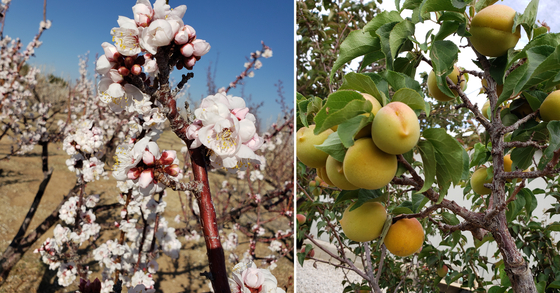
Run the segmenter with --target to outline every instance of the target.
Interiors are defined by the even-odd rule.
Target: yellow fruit
[[[365,99],[370,101],[372,104],[372,109],[371,113],[372,113],[377,116],[377,113],[382,107],[378,100],[371,95],[366,93],[362,93],[362,95]],[[363,137],[370,137],[371,135],[371,123],[362,128],[354,137],[355,141],[356,140]],[[370,114],[368,113],[364,113],[366,114],[361,114],[364,115],[369,116]]]
[[[395,175],[398,166],[396,156],[388,154],[380,150],[373,142],[371,138],[362,138],[355,141],[354,145],[349,148],[345,156],[343,164],[343,172],[350,183],[360,188],[369,189],[378,189],[388,184]]]
[[[372,138],[376,146],[384,152],[395,155],[405,153],[412,149],[417,143],[420,136],[420,128],[417,116],[413,110],[407,105],[401,102],[392,102],[379,110],[373,121],[371,130]]]
[[[512,155],[508,154],[504,156],[504,171],[507,172],[511,172],[512,170],[512,163],[511,156]],[[512,179],[507,179],[508,182],[512,182]],[[529,170],[527,169],[523,171],[526,172]],[[518,181],[519,183],[519,180]]]
[[[511,48],[515,47],[520,37],[520,30],[518,26],[513,34],[512,31],[516,10],[504,5],[496,4],[487,7],[478,12],[472,19],[471,26],[469,31],[472,35],[469,39],[474,48],[480,53],[486,56],[497,57],[504,55]]]
[[[490,107],[490,101],[486,101],[482,108],[482,114],[486,119],[490,119],[487,112]]]
[[[321,145],[333,131],[330,128],[316,136],[314,133],[315,125],[311,125],[310,127],[304,127],[300,128],[297,132],[296,147],[297,158],[302,162],[309,167],[316,168],[325,167],[326,161],[328,154],[316,148],[315,149],[315,145]]]
[[[424,231],[419,221],[415,217],[410,219],[402,219],[391,225],[387,234],[384,240],[384,243],[386,247],[392,254],[403,257],[411,255],[420,249],[424,240]]]
[[[349,182],[346,178],[343,171],[343,163],[338,161],[332,157],[328,156],[326,164],[326,173],[333,185],[341,189],[346,190],[355,190],[359,188]]]
[[[490,183],[492,182],[492,178],[486,180],[487,172],[487,168],[486,167],[482,167],[478,169],[472,174],[470,181],[472,190],[481,195],[486,195],[491,193],[490,189],[485,187],[484,184],[486,183]]]
[[[387,217],[386,211],[384,206],[377,202],[367,202],[352,211],[349,211],[354,204],[350,206],[344,211],[342,219],[340,221],[341,226],[346,236],[350,239],[357,242],[364,242],[376,239],[381,233]]]
[[[454,100],[454,98],[450,97],[445,94],[438,88],[435,73],[432,69],[429,75],[427,80],[428,90],[430,95],[437,100],[442,102]],[[452,80],[455,85],[458,81],[459,72],[459,68],[456,66],[454,66],[454,70],[447,76]],[[460,84],[463,91],[466,89],[466,82],[464,76],[461,76],[461,80]],[[451,90],[456,97],[458,94],[456,90]]]
[[[560,120],[560,90],[556,90],[549,94],[543,102],[540,107],[540,114],[542,118],[545,122],[556,120]]]
[[[328,175],[326,172],[326,167],[322,167],[316,169],[318,177],[320,177],[320,179],[326,183],[331,186],[335,186],[332,182],[328,176]]]

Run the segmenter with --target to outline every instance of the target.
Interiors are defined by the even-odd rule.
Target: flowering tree
[[[124,286],[131,292],[155,292],[153,276],[158,270],[157,260],[161,253],[177,259],[181,246],[177,236],[194,237],[197,233],[191,229],[174,230],[162,215],[166,206],[166,187],[194,197],[197,214],[203,232],[210,269],[208,276],[215,292],[247,292],[283,292],[277,285],[276,278],[267,270],[254,270],[253,260],[261,259],[273,269],[277,260],[292,252],[291,229],[281,230],[270,236],[263,231],[266,223],[281,218],[291,222],[293,185],[290,168],[282,161],[266,164],[266,160],[277,155],[291,161],[291,110],[283,105],[284,116],[263,138],[256,131],[256,120],[242,98],[227,95],[228,88],[205,98],[194,112],[187,111],[186,117],[180,116],[177,104],[178,93],[194,75],[188,72],[175,87],[170,82],[171,70],[191,69],[210,49],[210,45],[197,37],[195,29],[182,21],[186,8],[184,4],[173,9],[163,1],[158,0],[152,5],[148,0],[140,0],[132,7],[134,18],[119,16],[118,26],[111,31],[114,43],[103,43],[104,54],[96,60],[96,71],[100,76],[96,96],[91,82],[86,79],[86,59],[80,63],[82,76],[70,90],[66,110],[68,119],[59,121],[51,132],[57,133],[63,149],[70,157],[65,163],[76,175],[76,185],[49,218],[33,233],[24,238],[25,230],[14,239],[14,248],[3,255],[2,267],[4,276],[32,243],[60,218],[61,223],[56,225],[53,237],[47,239],[37,251],[50,269],[57,270],[58,284],[68,286],[80,280],[80,292],[120,292]],[[90,255],[103,270],[101,280],[89,280],[88,256],[78,252],[98,237],[102,227],[97,221],[96,212],[116,206],[98,206],[100,196],[86,192],[87,183],[109,177],[106,166],[113,152],[114,160],[112,176],[117,180],[120,222],[114,223],[121,235],[96,247]],[[218,228],[219,221],[238,221],[239,214],[254,210],[259,216],[254,224],[240,222],[234,226],[251,239],[251,246],[242,260],[243,269],[235,269],[244,277],[228,279],[222,241],[230,247],[237,245],[235,233],[224,239]],[[216,212],[207,171],[210,167],[248,180],[250,199]],[[21,95],[10,93],[4,95],[4,132],[28,124],[16,115],[29,115],[25,107],[34,84],[27,82]],[[173,132],[185,143],[184,154],[191,161],[182,168],[176,150],[161,150],[157,142],[165,127],[168,122]],[[253,53],[243,72],[229,87],[234,87],[242,78],[254,76],[253,70],[262,67],[261,58],[272,57],[272,50],[263,43],[263,49]],[[255,255],[256,242],[270,243],[273,254],[263,257]],[[29,136],[13,130],[15,142]],[[19,65],[12,74],[17,77],[24,60],[14,58]],[[42,117],[55,114],[48,108],[41,112]],[[226,180],[222,189],[227,191],[229,185]],[[49,130],[43,126],[42,131],[48,134]],[[233,254],[233,261],[241,260]],[[7,123],[11,117],[16,122]],[[264,184],[273,186],[265,189]]]
[[[551,106],[558,92],[558,35],[535,23],[538,1],[531,1],[523,13],[485,1],[397,1],[397,11],[383,11],[361,27],[347,26],[352,30],[342,42],[331,72],[322,73],[333,79],[344,64],[363,56],[357,72],[346,73],[338,89],[329,92],[328,96],[298,95],[298,144],[325,135],[321,141],[315,140],[312,146],[327,154],[322,166],[298,154],[298,212],[308,217],[298,228],[298,241],[308,240],[331,256],[330,262],[312,256],[310,243],[297,255],[301,263],[307,258],[357,272],[363,282],[347,283],[346,291],[370,290],[374,292],[420,291],[436,291],[441,280],[462,282],[463,286],[481,292],[556,292],[558,287],[558,248],[551,235],[558,230],[558,223],[547,224],[533,216],[539,196],[551,195],[557,200],[559,152],[558,135],[558,108]],[[382,220],[369,220],[356,229],[379,227],[379,231],[367,241],[359,240],[337,222],[370,202],[380,202],[388,215]],[[403,152],[392,152],[404,144],[392,134],[407,135],[385,122],[386,110],[401,104],[413,110],[412,116],[395,110],[405,130],[416,122],[420,124],[412,146]],[[481,109],[465,94],[466,77],[484,79],[483,91],[488,97],[488,105]],[[369,188],[356,179],[343,174],[355,169],[364,170],[359,175],[373,181],[388,173],[388,179],[378,186]],[[347,167],[347,157],[365,140],[373,141],[360,158],[362,163]],[[319,237],[324,234],[336,248],[335,253],[320,244],[310,232],[312,222],[317,224]],[[460,55],[473,51],[476,57],[470,69],[453,67]],[[487,242],[497,245],[496,261],[492,262],[477,250]],[[394,247],[421,235],[420,246],[407,253],[402,253]],[[376,156],[388,158],[392,163],[368,164],[367,159],[372,148],[381,150]],[[416,28],[428,20],[437,23],[436,28],[419,37]],[[411,222],[421,223],[421,229],[406,233],[394,227]],[[423,61],[434,71],[415,81],[417,68]],[[448,193],[452,185],[463,190],[465,206]],[[518,50],[514,49],[522,27],[530,41]],[[528,180],[541,177],[546,183],[546,189],[528,187]],[[340,187],[335,181],[338,172],[353,186]],[[497,9],[488,22],[479,20],[488,10]],[[545,213],[551,216],[558,214],[558,204],[554,203]],[[359,269],[351,258],[355,253],[365,269]],[[508,42],[496,36],[497,30],[515,41]],[[493,281],[486,280],[480,274],[481,270],[490,273]],[[442,242],[434,243],[435,236],[424,241],[424,235],[439,236]],[[399,142],[388,149],[382,146],[392,140]],[[467,235],[474,240],[474,245],[467,245]],[[337,163],[339,167],[329,167],[329,161]],[[455,44],[460,37],[465,46]],[[371,134],[361,132],[365,125]],[[500,52],[488,51],[486,46]],[[498,22],[504,27],[493,27]]]

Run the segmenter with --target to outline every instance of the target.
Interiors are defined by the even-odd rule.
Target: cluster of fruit
[[[309,167],[317,168],[317,176],[329,185],[338,187],[343,190],[370,189],[378,189],[387,185],[395,176],[398,166],[397,155],[408,152],[417,144],[420,134],[420,126],[415,112],[407,105],[401,102],[392,102],[383,107],[374,97],[368,94],[362,94],[365,99],[371,102],[373,106],[371,114],[367,113],[362,115],[374,115],[373,122],[357,132],[353,146],[349,147],[342,162],[314,147],[323,143],[337,128],[327,130],[318,135],[314,134],[315,125],[300,128],[297,133],[296,146],[298,159]],[[379,237],[387,218],[387,214],[384,206],[376,202],[368,202],[351,211],[351,206],[346,210],[340,223],[345,234],[349,239],[359,242],[370,241]],[[420,248],[424,239],[423,228],[416,219],[403,219],[392,225],[385,239],[385,245],[394,255],[405,256],[410,255]]]

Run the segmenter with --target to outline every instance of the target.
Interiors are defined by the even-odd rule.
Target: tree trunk
[[[501,211],[494,220],[495,220],[497,225],[496,229],[493,229],[492,233],[504,260],[505,270],[511,282],[514,292],[519,293],[537,293],[537,291],[533,277],[527,263],[517,248],[514,239],[512,238],[507,226],[505,211]]]

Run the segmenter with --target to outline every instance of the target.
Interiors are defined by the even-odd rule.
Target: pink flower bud
[[[142,158],[144,163],[148,166],[152,166],[154,164],[155,160],[155,158],[153,154],[147,149],[146,149],[143,154],[143,158]]]
[[[231,113],[235,115],[239,121],[243,119],[245,119],[245,117],[249,111],[249,108],[245,107],[243,108],[236,108],[232,110],[231,109]]]
[[[196,60],[195,56],[191,56],[190,58],[183,58],[184,62],[184,65],[187,70],[192,70],[196,62]]]
[[[205,55],[210,50],[211,46],[205,40],[197,39],[192,42],[194,49],[193,55],[200,57],[201,56]]]
[[[140,176],[141,172],[138,168],[131,168],[127,173],[127,178],[133,180],[137,179]]]
[[[168,165],[172,164],[176,157],[176,151],[174,150],[167,150],[162,153],[160,158],[159,160],[162,165]]]
[[[124,61],[126,67],[129,68],[134,64],[136,59],[136,55],[132,56],[127,56]]]
[[[118,69],[118,73],[122,76],[125,77],[123,76],[128,76],[130,72],[131,71],[127,68],[123,66],[122,66]]]
[[[181,47],[181,54],[185,57],[191,57],[193,55],[194,49],[192,44],[188,43]]]
[[[250,288],[257,289],[261,287],[265,280],[264,276],[260,270],[255,268],[249,268],[242,272],[242,279],[245,285],[246,286]]]
[[[153,169],[149,168],[151,169],[147,169],[142,172],[139,178],[138,183],[141,188],[145,188],[152,182],[154,178]]]
[[[142,67],[140,65],[136,64],[134,64],[131,69],[131,73],[136,76],[141,74],[142,72]]]
[[[105,55],[109,61],[115,61],[121,56],[116,47],[113,45],[107,42],[103,42],[101,46],[103,47]]]
[[[165,173],[166,173],[172,176],[177,176],[181,171],[181,170],[177,164],[173,164],[164,168]]]
[[[255,151],[259,149],[262,145],[264,141],[264,139],[257,134],[256,132],[253,137],[248,141],[245,143],[243,144],[245,145],[251,149],[253,151]]]

